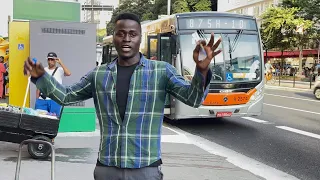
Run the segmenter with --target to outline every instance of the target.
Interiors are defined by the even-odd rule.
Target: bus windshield
[[[222,52],[218,55],[211,61],[210,68],[213,75],[210,83],[225,83],[253,81],[261,80],[262,74],[262,64],[262,60],[260,56],[260,48],[259,39],[258,35],[254,34],[243,34],[241,30],[237,33],[223,34],[215,34],[215,41],[217,41],[219,37],[222,37],[222,41],[220,44],[219,49],[222,49]],[[193,76],[195,69],[195,64],[192,58],[192,54],[194,49],[196,45],[195,40],[191,34],[181,34],[180,39],[181,49],[184,74],[185,78],[190,80],[190,77]],[[210,34],[203,34],[209,42]]]

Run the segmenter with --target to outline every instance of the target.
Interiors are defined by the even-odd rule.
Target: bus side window
[[[115,47],[111,45],[107,45],[103,47],[102,63],[100,64],[104,64],[109,63],[114,60],[117,56],[117,53]]]
[[[103,46],[102,55],[102,61],[101,65],[107,63],[108,59],[109,45],[105,45],[107,46]]]
[[[175,45],[176,41],[175,40],[175,36],[170,34],[158,34],[158,58],[160,61],[164,61],[170,63],[168,64],[172,64],[172,55],[174,55],[176,54]]]

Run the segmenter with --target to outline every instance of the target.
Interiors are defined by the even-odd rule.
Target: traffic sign
[[[24,50],[24,44],[18,44],[18,50]]]
[[[226,80],[229,82],[233,81],[233,74],[231,73],[226,73]]]

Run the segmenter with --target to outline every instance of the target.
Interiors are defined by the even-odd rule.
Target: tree
[[[310,20],[312,20],[314,23],[313,27],[309,29],[307,33],[313,38],[308,40],[308,41],[310,45],[309,48],[311,48],[315,46],[315,45],[320,46],[320,0],[283,0],[282,6],[285,7],[295,7],[299,8],[298,16]]]
[[[315,23],[319,23],[320,21],[320,0],[283,0],[282,5],[284,7],[292,8],[293,7],[299,8],[299,13],[300,17],[302,17],[308,20],[311,20],[315,22]]]
[[[153,7],[150,1],[148,0],[126,0],[121,3],[118,8],[116,8],[113,12],[113,16],[112,14],[111,20],[107,25],[107,35],[109,35],[113,34],[114,26],[114,21],[115,19],[120,13],[127,12],[133,13],[138,15],[142,21],[147,20],[154,17],[152,10],[153,8],[151,7]]]
[[[100,44],[103,40],[103,36],[104,38],[106,34],[106,29],[98,29],[97,32],[97,40]]]
[[[298,45],[306,42],[302,40],[308,39],[308,34],[300,35],[296,33],[297,27],[303,25],[304,30],[308,30],[312,25],[312,21],[301,18],[296,16],[296,14],[299,10],[298,8],[270,7],[266,12],[262,14],[261,18],[262,22],[261,27],[261,32],[262,40],[264,44],[267,49],[271,49],[275,48],[280,49],[282,53],[281,56],[283,56],[283,51],[285,50],[292,49]],[[300,72],[302,69],[302,60],[300,57]]]
[[[171,0],[172,6],[172,8],[171,13],[175,14],[176,13],[190,12],[201,11],[211,11],[211,0]],[[153,13],[157,16],[153,19],[156,19],[158,15],[165,14],[167,14],[167,0],[156,0],[155,3]]]
[[[122,1],[122,2],[119,6],[119,7],[114,10],[113,13],[111,20],[107,25],[107,35],[109,35],[113,34],[114,24],[115,17],[124,12],[129,12],[137,14],[141,19],[142,21],[147,20],[153,20],[158,19],[158,16],[167,14],[167,0],[155,0],[155,4],[152,4],[150,0],[125,0],[127,1]],[[172,6],[172,7],[171,13],[181,13],[185,12],[204,11],[211,11],[211,0],[171,0]]]
[[[200,0],[193,6],[193,10],[196,11],[211,11],[211,0]]]
[[[155,5],[154,3],[152,13],[153,11],[154,15],[152,19],[153,20],[158,19],[158,15],[163,15],[167,14],[167,0],[155,0]],[[175,0],[171,0],[171,2],[173,6],[171,9],[171,14],[174,10],[173,11],[174,6],[174,3],[177,1]]]
[[[185,0],[176,0],[173,5],[173,13],[177,13],[190,12],[190,9],[187,1]]]

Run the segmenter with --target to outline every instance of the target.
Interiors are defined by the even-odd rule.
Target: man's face
[[[48,58],[48,65],[50,68],[55,66],[56,64],[56,62],[54,58]]]
[[[141,27],[136,21],[130,20],[120,20],[116,23],[113,41],[114,44],[119,56],[124,60],[134,57],[139,51],[141,40]]]

